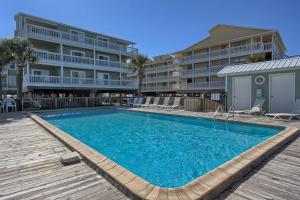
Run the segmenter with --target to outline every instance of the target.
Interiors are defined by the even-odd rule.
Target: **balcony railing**
[[[172,65],[168,65],[157,67],[146,67],[144,70],[145,73],[163,72],[172,71],[178,70],[179,69],[179,65],[177,64],[170,64]]]
[[[215,66],[213,67],[209,67],[211,68],[207,67],[199,68],[195,69],[187,70],[181,72],[181,76],[184,78],[185,77],[191,77],[191,76],[193,77],[198,75],[202,75],[215,74],[225,67],[226,66]]]
[[[212,59],[218,59],[225,58],[231,56],[231,57],[241,55],[247,54],[254,53],[269,51],[272,49],[272,43],[253,43],[255,44],[250,44],[239,46],[219,50],[198,54],[196,54],[184,57],[180,60],[182,64],[183,63],[187,63],[194,60],[208,60],[209,58]]]
[[[56,87],[65,87],[94,88],[113,88],[117,89],[121,88],[126,89],[136,89],[137,87],[137,82],[135,81],[123,80],[107,80],[103,79],[85,78],[66,77],[54,76],[32,75],[26,75],[24,79],[24,86],[35,86]]]
[[[145,92],[149,92],[164,91],[174,91],[179,90],[179,86],[177,85],[171,85],[169,86],[162,86],[150,87],[146,87],[142,88],[142,91]]]
[[[62,57],[62,61],[61,59],[61,55],[58,53],[49,52],[41,50],[34,50],[34,55],[38,58],[37,62],[45,63],[45,62],[56,65],[60,65],[60,62],[63,62],[65,64],[72,64],[73,67],[75,64],[80,66],[84,66],[88,68],[93,68],[94,66],[94,61],[95,63],[95,67],[106,67],[119,70],[121,67],[123,71],[124,70],[128,71],[129,69],[126,63],[119,64],[121,63],[116,61],[111,61],[95,59],[86,57],[75,56],[63,54]]]
[[[162,77],[149,78],[145,78],[144,77],[143,82],[147,83],[154,82],[166,82],[175,81],[179,80],[179,76],[160,76]]]
[[[182,89],[185,90],[202,89],[220,89],[225,88],[225,81],[211,81],[209,82],[197,82],[190,84],[185,85],[187,86],[182,86],[181,90]]]
[[[58,42],[64,41],[65,42],[83,45],[88,46],[92,48],[98,48],[103,49],[110,50],[120,53],[118,52],[124,53],[128,55],[133,55],[137,53],[137,49],[135,48],[122,45],[113,42],[105,41],[98,40],[93,38],[78,34],[74,34],[67,32],[57,30],[44,27],[30,24],[28,24],[27,33],[31,36],[55,41]]]

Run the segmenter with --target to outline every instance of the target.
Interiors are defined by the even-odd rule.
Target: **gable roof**
[[[265,72],[284,71],[298,69],[300,70],[300,57],[298,56],[299,57],[295,57],[277,60],[268,61],[255,63],[236,65],[231,65],[224,68],[222,70],[217,73],[217,75],[221,77],[224,76],[248,74],[259,73]]]
[[[210,29],[209,32],[209,36],[206,38],[198,42],[183,50],[184,51],[200,48],[202,48],[215,45],[228,41],[254,35],[263,33],[274,32],[278,37],[283,46],[284,50],[286,48],[285,47],[281,37],[278,31],[274,30],[249,27],[234,26],[232,25],[219,24]]]

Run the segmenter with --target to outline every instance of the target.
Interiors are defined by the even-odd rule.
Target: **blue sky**
[[[294,0],[254,0],[250,1],[234,0],[130,0],[8,0],[1,0],[0,15],[0,38],[7,37],[12,37],[15,27],[13,16],[18,12],[22,12],[76,26],[129,40],[136,42],[141,53],[151,56],[173,52],[184,48],[206,37],[209,29],[219,23],[234,25],[254,27],[279,30],[287,48],[287,55],[300,55],[300,28],[299,24],[300,20],[300,1]]]

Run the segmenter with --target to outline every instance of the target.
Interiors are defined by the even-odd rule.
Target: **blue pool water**
[[[160,187],[178,187],[187,183],[222,164],[257,144],[281,131],[281,129],[235,123],[229,123],[215,122],[211,120],[155,114],[136,112],[114,109],[100,109],[91,111],[77,111],[42,115],[42,118],[76,138],[149,182]]]

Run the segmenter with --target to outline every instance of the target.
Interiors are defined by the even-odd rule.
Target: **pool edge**
[[[210,199],[215,197],[234,182],[239,179],[262,161],[281,147],[297,137],[300,133],[298,128],[290,126],[286,126],[284,130],[246,151],[234,158],[183,186],[176,188],[161,188],[150,183],[114,162],[105,156],[56,127],[36,115],[32,113],[28,113],[31,118],[66,145],[71,149],[77,151],[90,166],[106,178],[115,186],[132,198],[139,199],[158,199],[156,198],[168,199],[168,196],[179,199],[178,196],[179,196],[185,199]]]

